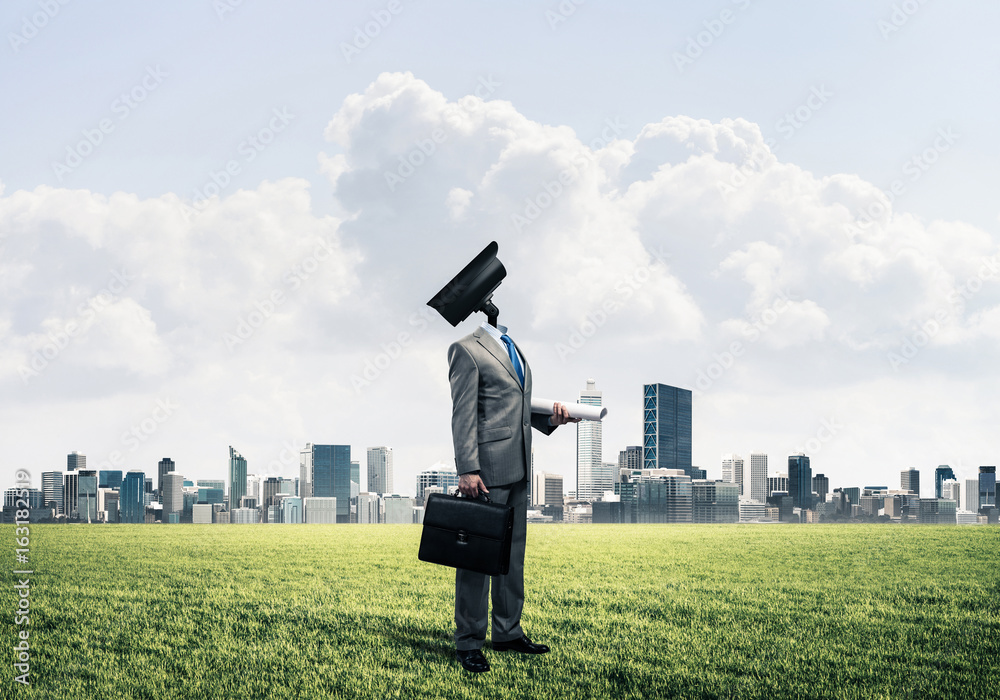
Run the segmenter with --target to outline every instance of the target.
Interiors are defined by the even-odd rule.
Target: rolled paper
[[[571,417],[585,420],[598,421],[602,420],[607,414],[607,408],[599,406],[588,405],[576,403],[560,402],[564,404],[567,408]],[[531,409],[532,413],[536,413],[550,415],[554,415],[554,400],[533,397],[531,401]]]

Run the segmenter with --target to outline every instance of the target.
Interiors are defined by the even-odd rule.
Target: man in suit
[[[450,385],[453,403],[452,428],[460,490],[465,496],[475,498],[481,493],[489,494],[492,501],[513,506],[515,510],[509,574],[493,577],[457,568],[455,617],[457,657],[464,669],[473,672],[489,671],[489,664],[480,650],[485,642],[490,586],[492,582],[492,645],[494,650],[536,654],[548,652],[548,646],[532,643],[520,626],[524,595],[523,574],[526,528],[528,466],[531,458],[531,427],[549,435],[560,425],[580,420],[570,417],[564,405],[556,403],[553,417],[531,413],[531,371],[523,354],[507,334],[507,329],[491,318],[471,334],[452,344],[448,352]]]

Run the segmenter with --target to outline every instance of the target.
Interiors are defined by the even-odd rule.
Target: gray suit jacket
[[[453,343],[448,349],[449,375],[453,404],[452,427],[457,471],[460,475],[478,471],[486,486],[511,484],[525,478],[531,457],[531,426],[549,435],[556,427],[548,425],[548,415],[531,414],[531,371],[520,347],[515,344],[522,360],[525,380],[523,390],[506,350],[481,328]]]

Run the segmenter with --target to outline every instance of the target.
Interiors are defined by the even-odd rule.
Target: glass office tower
[[[643,411],[643,469],[680,469],[690,477],[692,470],[692,391],[663,384],[648,384],[644,386]]]

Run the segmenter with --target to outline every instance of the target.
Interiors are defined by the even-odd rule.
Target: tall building
[[[690,476],[692,468],[692,391],[662,384],[646,384],[643,389],[643,469],[679,469]]]
[[[337,523],[350,523],[351,493],[351,450],[349,445],[314,445],[312,451],[311,495],[315,497],[333,497],[337,499]]]
[[[788,474],[789,494],[793,500],[793,507],[804,509],[809,509],[813,508],[812,495],[812,474],[809,457],[800,453],[788,457]]]
[[[744,495],[747,491],[744,487],[744,459],[740,455],[731,453],[722,455],[722,481],[728,483],[733,483],[738,485],[740,495]]]
[[[602,470],[602,421],[588,421],[577,422],[576,469],[577,500],[592,501],[599,500],[604,490],[598,483]],[[586,388],[580,392],[578,402],[583,405],[602,406],[602,392],[596,389],[596,381],[588,378]]]
[[[822,503],[826,501],[826,497],[829,492],[829,479],[823,474],[816,474],[812,480],[812,489],[817,495],[818,502]]]
[[[392,494],[394,489],[393,478],[393,453],[390,447],[381,446],[367,448],[367,472],[368,492],[383,494]]]
[[[65,515],[69,518],[74,518],[78,517],[78,482],[79,472],[75,470],[69,470],[64,475],[63,487],[64,509]]]
[[[262,511],[266,513],[268,508],[277,505],[279,498],[280,489],[282,480],[278,477],[269,477],[264,480],[262,487],[262,493],[260,505],[262,507]]]
[[[281,509],[282,511],[281,522],[288,524],[303,524],[302,500],[299,496],[287,495],[281,502]]]
[[[920,494],[919,471],[916,469],[901,470],[901,490],[906,491],[911,491],[918,496]]]
[[[64,514],[63,483],[63,478],[64,472],[60,471],[42,472],[42,487],[44,503],[44,507],[50,507],[54,508],[57,514]]]
[[[164,523],[171,522],[170,518],[171,514],[177,514],[177,520],[172,521],[177,523],[184,509],[183,488],[184,476],[176,472],[169,472],[163,476],[163,490],[162,497],[163,514],[162,518]]]
[[[81,521],[93,522],[98,520],[97,496],[98,488],[98,478],[97,471],[79,469],[75,472],[78,476],[78,516]]]
[[[935,470],[935,498],[945,498],[942,495],[942,483],[947,480],[955,480],[955,474],[951,467],[947,465],[940,465]]]
[[[765,499],[770,498],[774,492],[778,492],[789,493],[789,478],[787,474],[779,473],[767,478],[766,494]]]
[[[563,487],[563,479],[562,475],[548,473],[536,471],[534,475],[534,482],[532,490],[534,501],[533,506],[555,506],[562,507],[564,504]]]
[[[756,452],[751,452],[750,456],[749,493],[750,499],[758,503],[765,503],[768,495],[767,479],[766,474],[767,474],[768,458],[766,453]]]
[[[108,488],[119,489],[122,482],[122,470],[100,470],[98,473],[98,488]]]
[[[642,446],[627,446],[625,450],[620,451],[617,466],[618,470],[623,469],[633,470],[642,468]],[[615,474],[619,473],[616,470]]]
[[[953,500],[956,504],[956,508],[960,508],[962,503],[961,498],[961,485],[957,480],[951,479],[943,481],[941,487],[942,499]]]
[[[165,457],[158,462],[157,479],[157,490],[161,503],[163,499],[164,479],[165,475],[170,472],[176,471],[176,466],[173,460],[170,458]]]
[[[966,479],[964,483],[964,497],[962,501],[963,505],[963,510],[974,513],[978,513],[979,509],[979,481],[977,477],[973,479]]]
[[[67,457],[67,471],[76,471],[86,469],[86,456],[76,451],[70,452]]]
[[[145,476],[142,471],[131,470],[124,477],[120,491],[119,503],[120,513],[120,523],[145,523],[145,502],[144,498],[145,484]]]
[[[300,451],[300,462],[299,493],[300,497],[307,498],[312,496],[312,475],[313,467],[312,463],[313,447],[312,443],[307,443],[305,447]]]
[[[242,455],[231,446],[229,446],[229,465],[228,474],[230,483],[229,492],[229,506],[230,510],[240,506],[242,497],[246,495],[247,491],[247,460]]]
[[[357,522],[360,524],[376,524],[381,522],[381,509],[380,505],[381,501],[381,497],[378,493],[360,492],[357,499],[358,503],[357,508]]]
[[[979,486],[979,494],[978,501],[980,510],[997,507],[996,492],[996,466],[980,466],[978,478]]]
[[[417,477],[416,492],[416,500],[418,505],[425,505],[425,490],[430,487],[440,487],[442,493],[453,493],[458,486],[459,478],[455,467],[449,467],[443,464],[438,464],[419,473]]]
[[[352,490],[352,498],[354,498],[360,490],[360,460],[351,460],[350,479],[353,484],[357,486],[357,490]],[[353,485],[351,489],[354,489]]]

